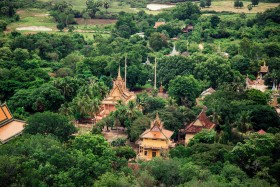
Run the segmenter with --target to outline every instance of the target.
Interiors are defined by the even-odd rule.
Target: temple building
[[[189,143],[190,139],[194,137],[194,135],[198,133],[204,129],[208,129],[210,130],[215,128],[216,126],[216,124],[211,121],[207,116],[204,108],[202,111],[193,122],[188,125],[185,129],[185,134],[186,132],[185,139],[185,145],[187,145]]]
[[[169,130],[166,130],[163,126],[163,122],[162,122],[157,113],[155,120],[152,121],[149,129],[148,129],[140,135],[139,140],[135,143],[139,145],[138,158],[145,160],[151,160],[153,157],[166,156],[169,149],[175,147],[175,143],[170,139],[174,132]]]
[[[25,123],[24,121],[16,120],[11,113],[7,105],[5,103],[1,105],[0,106],[0,140],[2,144],[6,143],[7,142],[13,138],[21,134],[24,128]]]
[[[267,90],[268,86],[265,85],[265,81],[263,80],[263,76],[267,74],[269,71],[268,65],[267,67],[265,62],[264,61],[264,65],[260,67],[260,71],[259,72],[256,80],[251,80],[247,75],[246,80],[246,89],[255,89],[259,90],[263,92]]]
[[[123,80],[120,73],[120,67],[119,67],[117,79],[115,80],[113,80],[113,87],[108,95],[102,102],[102,109],[100,115],[103,117],[109,116],[110,112],[115,111],[115,106],[119,100],[125,103],[128,103],[128,101],[134,100],[136,99],[136,95],[132,92],[129,91],[126,87],[126,80]]]
[[[269,70],[267,65],[266,67],[266,63],[264,61],[264,65],[260,67],[260,71],[259,72],[262,80],[262,77],[268,73]]]

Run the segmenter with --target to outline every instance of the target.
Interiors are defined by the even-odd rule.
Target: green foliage
[[[126,160],[132,159],[136,157],[136,154],[134,150],[129,146],[119,146],[115,148],[114,149],[115,153],[116,151],[116,156],[118,157],[128,159]]]
[[[135,142],[144,131],[150,127],[150,121],[152,121],[148,118],[144,116],[142,117],[140,117],[135,120],[132,124],[130,132],[131,141]]]
[[[184,75],[192,74],[195,64],[191,59],[186,57],[180,56],[171,56],[169,57],[165,57],[161,58],[158,62],[158,69],[157,67],[158,75],[159,75],[158,80],[160,80],[165,87],[166,88],[168,88],[168,85],[170,81],[171,80],[175,77],[179,75],[183,76]]]
[[[28,118],[27,123],[28,125],[25,127],[24,132],[30,134],[38,134],[46,135],[51,134],[57,136],[59,139],[64,140],[68,140],[72,134],[76,132],[77,131],[73,124],[64,116],[54,113],[49,112],[46,112],[42,113],[37,113]]]
[[[0,20],[0,32],[1,32],[5,31],[8,24],[6,24],[8,23],[3,20]]]
[[[183,2],[185,3],[180,3],[172,10],[172,14],[174,18],[176,18],[180,20],[187,20],[185,19],[191,20],[195,20],[199,17],[201,13],[198,6],[197,5],[190,2]]]
[[[190,141],[188,145],[192,146],[193,145],[199,143],[206,143],[211,144],[215,142],[216,134],[217,133],[213,130],[204,130],[200,132],[193,137]]]
[[[234,7],[237,8],[242,8],[244,6],[242,1],[238,0],[234,1]]]
[[[13,108],[24,107],[26,111],[34,111],[41,112],[49,110],[52,111],[57,111],[59,107],[60,107],[64,100],[64,97],[60,94],[59,90],[54,87],[53,85],[47,83],[45,84],[44,84],[38,88],[28,89],[22,89],[17,91],[10,100],[11,107]]]
[[[133,186],[134,183],[135,185],[135,179],[131,176],[127,176],[123,173],[117,174],[110,172],[108,172],[104,174],[94,183],[94,187],[99,187],[103,186],[110,187],[128,187]]]
[[[259,4],[259,0],[253,0],[251,1],[253,6],[255,6]]]
[[[235,163],[245,171],[251,175],[262,169],[263,169],[261,165],[254,165],[260,161],[258,159],[262,156],[266,155],[267,156],[271,156],[275,143],[274,137],[272,135],[268,134],[263,135],[259,135],[256,133],[251,135],[249,139],[245,140],[245,142],[243,143],[239,143],[233,148],[232,153],[232,157]]]
[[[111,142],[111,145],[114,147],[125,146],[127,140],[125,139],[127,138],[118,138],[114,140]]]
[[[247,99],[254,101],[256,104],[265,105],[267,104],[268,99],[266,95],[262,92],[258,90],[254,89],[249,89],[251,90],[247,90],[246,93]]]
[[[152,49],[156,51],[158,51],[165,47],[167,47],[167,38],[164,34],[158,33],[154,33],[150,36],[149,40],[149,44]]]
[[[191,75],[192,76],[178,76],[174,78],[174,79],[170,81],[169,86],[168,92],[170,95],[172,97],[176,99],[178,104],[182,104],[186,106],[192,106],[195,104],[195,100],[198,95],[199,95],[201,88],[201,86],[199,82]]]

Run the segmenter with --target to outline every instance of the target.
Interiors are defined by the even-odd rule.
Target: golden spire
[[[117,79],[121,79],[120,69],[120,65],[119,64],[118,75]]]

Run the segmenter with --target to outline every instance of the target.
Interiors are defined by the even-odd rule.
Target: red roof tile
[[[188,133],[192,133],[194,134],[199,132],[203,129],[211,129],[215,128],[216,125],[208,118],[205,112],[205,110],[203,110],[198,116],[196,120],[191,123],[191,124],[186,127],[186,132]]]

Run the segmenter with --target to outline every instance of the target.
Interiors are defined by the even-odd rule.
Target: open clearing
[[[7,32],[10,32],[15,30],[22,31],[52,31],[57,30],[56,27],[56,23],[54,22],[52,17],[50,16],[49,15],[48,11],[43,9],[39,10],[40,9],[26,9],[22,10],[18,10],[17,13],[20,17],[20,19],[18,22],[14,22],[7,27]]]
[[[16,28],[16,30],[21,31],[52,31],[52,29],[50,28],[48,28],[44,26],[31,26],[27,27],[22,27]]]
[[[162,4],[147,4],[147,8],[148,10],[157,11],[159,10],[171,8],[176,6],[177,5]]]
[[[82,18],[75,18],[75,22],[76,21],[78,25],[86,25],[84,24],[91,25],[104,25],[113,24],[117,22],[117,20],[115,19],[86,19],[86,20]]]
[[[202,11],[206,11],[213,10],[217,12],[227,11],[231,12],[240,13],[244,12],[245,13],[254,13],[263,12],[267,9],[277,7],[280,3],[259,3],[259,5],[255,7],[250,11],[249,11],[247,7],[252,2],[244,1],[243,0],[244,6],[243,8],[234,8],[234,2],[232,1],[212,1],[212,3],[211,7],[207,8],[203,8]]]

